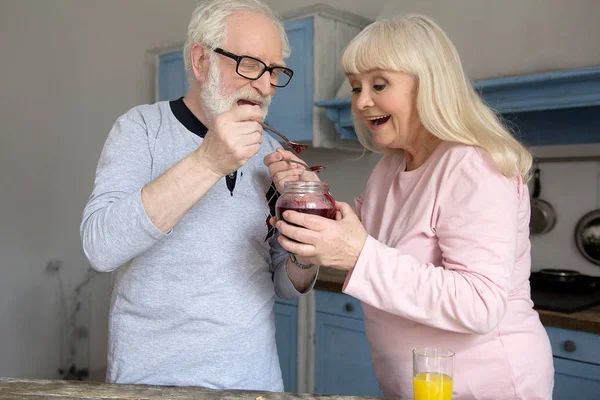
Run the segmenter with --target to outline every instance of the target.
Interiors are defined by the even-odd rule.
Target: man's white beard
[[[237,90],[230,94],[222,93],[222,88],[220,76],[220,70],[216,56],[211,54],[210,63],[207,79],[200,91],[200,100],[204,108],[206,116],[210,123],[219,115],[237,106],[237,102],[242,99],[251,101],[262,102],[263,117],[267,117],[268,107],[271,101],[271,96],[262,96],[257,93],[255,89],[248,85]]]

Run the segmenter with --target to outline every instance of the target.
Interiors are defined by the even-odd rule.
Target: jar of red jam
[[[278,220],[283,220],[282,215],[284,211],[291,210],[303,213],[318,215],[330,219],[335,219],[336,211],[334,200],[329,192],[329,184],[319,181],[290,181],[285,183],[284,192],[279,198],[276,203],[276,216]]]

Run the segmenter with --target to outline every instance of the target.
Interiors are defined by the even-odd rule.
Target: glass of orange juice
[[[452,400],[453,379],[454,357],[454,352],[446,349],[441,349],[430,347],[418,348],[413,350],[413,384],[414,400]]]

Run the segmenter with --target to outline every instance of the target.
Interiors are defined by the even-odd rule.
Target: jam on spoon
[[[300,154],[300,152],[304,149],[308,148],[308,145],[304,144],[297,143],[289,140],[285,135],[275,129],[263,122],[261,122],[262,127],[276,134],[282,138],[285,142],[296,154]]]
[[[316,173],[320,172],[326,168],[323,166],[309,166],[306,164],[302,162],[290,159],[286,159],[287,162],[289,162],[301,165],[302,166],[308,171],[314,172]]]

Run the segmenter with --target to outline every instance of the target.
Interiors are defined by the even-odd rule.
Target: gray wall
[[[492,1],[470,0],[405,0],[401,1],[388,1],[379,14],[384,16],[418,11],[433,17],[448,34],[456,45],[460,54],[466,71],[471,79],[478,79],[595,65],[600,65],[600,44],[597,39],[600,35],[600,25],[597,20],[600,15],[600,2],[596,0],[512,0]]]

